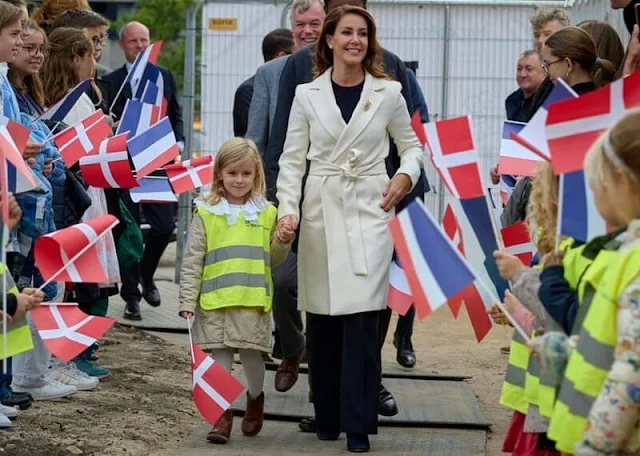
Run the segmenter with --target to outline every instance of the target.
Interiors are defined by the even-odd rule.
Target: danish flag
[[[131,172],[126,144],[127,138],[127,133],[103,140],[100,144],[97,153],[93,153],[80,159],[80,166],[85,181],[90,185],[99,188],[130,188],[137,187],[138,183]]]
[[[212,155],[199,158],[188,160],[164,167],[172,187],[176,195],[190,191],[201,187],[213,183],[213,178],[214,160]]]
[[[531,239],[528,226],[524,221],[516,224],[506,227],[501,230],[501,234],[506,252],[519,258],[526,267],[530,265],[537,250]]]
[[[244,386],[238,381],[218,363],[204,352],[196,344],[191,345],[193,359],[192,369],[193,373],[193,397],[196,407],[204,419],[213,427],[219,419],[244,390]]]
[[[546,133],[551,154],[551,161],[556,174],[563,174],[582,170],[584,158],[589,148],[603,132],[611,127],[631,109],[640,106],[640,72],[636,71],[632,74],[597,90],[583,95],[575,99],[570,99],[550,106],[546,122]]]
[[[432,160],[439,174],[452,196],[462,199],[474,198],[485,195],[480,173],[479,162],[479,156],[474,144],[469,118],[465,116],[425,124],[427,143],[430,150]]]
[[[423,124],[421,119],[419,110],[416,110],[411,118],[411,125],[420,143],[424,147],[427,142],[427,138],[426,136],[424,124]]]
[[[95,243],[110,230],[119,223],[117,218],[111,215],[105,215],[95,219],[44,235],[37,239],[35,246],[35,262],[44,279],[48,281],[53,280],[78,283],[108,283],[109,281],[99,259]]]
[[[114,319],[97,316],[90,316],[81,311],[76,304],[68,304],[64,303],[59,305],[44,305],[29,312],[40,336],[51,353],[65,362],[69,362],[92,345],[106,333],[115,323]]]
[[[112,134],[111,128],[102,111],[98,110],[89,116],[79,122],[52,137],[53,138],[68,168],[72,166],[98,146],[106,138]]]
[[[467,285],[463,290],[447,301],[450,308],[455,318],[458,318],[460,311],[464,303],[478,342],[482,341],[485,336],[492,329],[492,323],[486,312],[486,308],[483,299],[474,283]],[[454,212],[452,206],[448,204],[443,215],[442,226],[443,230],[452,243],[465,258],[466,256],[462,231]]]

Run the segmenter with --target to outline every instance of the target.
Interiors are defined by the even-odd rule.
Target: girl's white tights
[[[239,349],[240,360],[244,369],[245,374],[247,381],[249,394],[255,399],[263,392],[263,388],[265,375],[265,366],[261,351],[249,349]],[[212,358],[228,371],[231,372],[234,352],[233,349],[213,349],[211,352]]]

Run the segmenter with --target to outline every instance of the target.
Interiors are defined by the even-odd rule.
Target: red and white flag
[[[640,106],[640,70],[597,90],[583,95],[578,98],[568,100],[550,105],[546,122],[546,133],[551,156],[551,161],[556,174],[563,174],[582,170],[584,158],[589,148],[603,132],[610,128],[631,109]]]
[[[82,158],[98,147],[101,142],[112,134],[112,130],[102,111],[99,110],[79,122],[52,137],[68,167],[71,167]]]
[[[114,319],[97,316],[90,316],[81,311],[76,305],[62,304],[60,305],[50,305],[42,306],[31,311],[30,314],[40,336],[51,353],[65,362],[69,362],[92,345],[106,333],[115,323]]]
[[[452,196],[461,199],[469,199],[485,195],[480,173],[479,156],[474,144],[469,118],[465,116],[441,121],[428,123],[424,125],[426,132],[428,146],[431,152],[431,158],[441,178]]]
[[[125,133],[102,141],[97,149],[92,153],[80,159],[80,166],[84,178],[87,184],[99,188],[130,188],[137,187],[138,183],[134,177],[130,167],[126,143],[128,134]]]
[[[204,419],[213,427],[219,419],[244,390],[244,386],[237,380],[218,363],[204,352],[194,343],[191,347],[193,356],[193,362],[192,366],[193,376],[193,397],[196,407]]]
[[[111,215],[104,216],[41,236],[35,243],[35,263],[46,282],[52,280],[79,283],[109,283],[108,277],[101,264],[95,244],[98,240],[119,223],[117,218]]]
[[[473,282],[447,301],[450,308],[455,318],[458,318],[462,306],[465,305],[468,314],[478,342],[482,341],[485,336],[492,329],[492,324],[491,320],[486,312],[486,305],[474,282]],[[463,232],[453,210],[452,206],[448,204],[443,215],[442,226],[445,233],[462,255],[466,258],[466,254],[464,246]]]
[[[424,125],[421,119],[419,110],[416,110],[411,118],[411,125],[418,139],[423,147],[424,147],[427,142],[427,139]]]
[[[501,233],[506,252],[519,258],[526,267],[530,265],[537,250],[531,239],[528,225],[524,221],[501,229]]]
[[[199,158],[193,159],[170,165],[164,167],[174,192],[176,195],[190,191],[213,183],[214,158],[210,155]]]

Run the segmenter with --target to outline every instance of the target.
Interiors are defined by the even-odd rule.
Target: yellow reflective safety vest
[[[5,340],[2,331],[2,321],[0,318],[0,359],[8,358],[33,349],[33,342],[30,328],[26,318],[22,317],[7,324],[7,334],[6,345],[7,349],[5,353]],[[4,284],[6,279],[7,288],[9,294],[18,295],[18,290],[8,270],[4,264],[0,263],[0,290],[4,296]]]
[[[259,213],[257,222],[247,221],[241,212],[235,225],[229,226],[226,215],[216,215],[201,207],[196,210],[202,219],[206,234],[206,248],[200,296],[200,306],[207,311],[236,306],[249,307],[262,307],[266,313],[271,310],[273,291],[270,256],[272,231],[277,221],[277,209],[271,204]]]
[[[611,261],[617,256],[617,250],[621,244],[614,238],[624,230],[595,238],[591,241],[568,252],[563,259],[564,277],[571,289],[577,290],[578,302],[581,308],[578,316],[585,315],[599,282]],[[559,380],[543,372],[541,376],[541,387],[538,399],[539,411],[541,415],[548,418],[552,417],[555,404],[557,391],[560,387]],[[565,331],[553,319],[549,318],[545,324],[545,332],[558,331]],[[577,318],[574,324],[574,331],[580,329],[582,325],[582,319]]]
[[[540,360],[536,357],[532,356],[528,356],[527,371],[525,375],[525,397],[528,404],[534,405],[540,407],[540,395],[548,396],[551,391],[555,396],[555,385],[550,375],[543,373],[541,367]],[[560,242],[559,250],[566,253],[578,249],[571,249],[575,241],[571,238],[566,238]],[[561,330],[557,324],[547,315],[545,321],[545,330]],[[536,328],[542,325],[542,321],[536,321]],[[543,265],[541,264],[535,266],[536,269],[542,269]],[[531,339],[535,339],[535,334],[531,334]],[[551,327],[553,325],[558,327]]]
[[[640,246],[619,253],[603,267],[598,286],[591,301],[587,302],[589,288],[586,284],[583,293],[585,300],[579,310],[588,309],[581,328],[577,345],[569,360],[558,396],[548,431],[549,438],[555,441],[557,450],[570,454],[575,454],[575,446],[582,439],[591,407],[601,390],[614,359],[614,354],[617,337],[617,303],[620,295],[626,288],[640,273]],[[579,314],[576,324],[581,319]]]

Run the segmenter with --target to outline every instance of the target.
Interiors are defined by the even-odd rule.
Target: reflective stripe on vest
[[[505,375],[500,398],[500,404],[524,414],[528,408],[528,404],[525,395],[526,375],[529,359],[530,351],[524,340],[516,330],[514,332],[510,346],[509,363]]]
[[[636,247],[616,255],[606,267],[588,311],[581,330],[576,350],[571,354],[563,382],[549,427],[548,436],[556,441],[556,449],[574,455],[576,445],[582,437],[591,406],[601,391],[612,363],[617,336],[617,303],[621,294],[626,288],[640,273],[640,248]],[[569,429],[577,429],[577,432],[568,432]]]
[[[272,205],[259,212],[257,221],[247,221],[241,213],[235,224],[229,227],[226,215],[217,215],[209,211],[206,206],[200,205],[196,213],[201,217],[206,234],[206,248],[200,293],[200,306],[205,310],[214,310],[227,307],[239,306],[246,307],[262,307],[267,311],[271,310],[273,290],[271,274],[271,235],[277,219],[277,209]]]
[[[33,343],[31,329],[28,324],[26,317],[23,317],[17,320],[13,320],[7,324],[7,339],[6,341],[7,351],[4,350],[5,344],[5,340],[0,326],[0,359],[8,358],[33,349]],[[8,294],[17,295],[19,292],[12,278],[4,264],[0,263],[0,293],[4,294],[4,287],[5,279],[9,289]],[[3,324],[0,318],[0,325]]]

